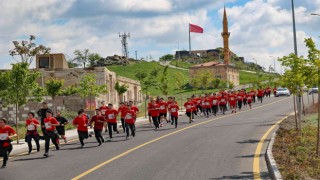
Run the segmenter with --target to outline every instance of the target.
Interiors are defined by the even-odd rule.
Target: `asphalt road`
[[[94,137],[87,140],[85,148],[79,149],[79,142],[75,141],[62,146],[60,151],[50,150],[48,159],[43,157],[43,152],[11,158],[6,169],[0,169],[0,180],[32,180],[71,179],[81,175],[82,179],[110,179],[114,180],[121,179],[133,179],[142,180],[147,179],[176,180],[181,179],[185,180],[232,179],[253,179],[253,158],[258,143],[266,131],[279,120],[293,111],[292,97],[282,97],[278,98],[266,98],[264,102],[253,104],[253,109],[246,112],[248,108],[231,115],[229,110],[224,116],[220,114],[216,117],[202,118],[197,117],[195,122],[190,125],[184,116],[180,117],[180,121],[177,129],[167,124],[157,132],[149,124],[137,127],[137,136],[126,141],[124,134],[115,134],[114,142],[106,142],[99,148]],[[261,154],[260,163],[261,175],[264,180],[269,178],[264,158],[265,149],[268,142],[265,142]],[[92,172],[84,174],[88,169]],[[105,164],[97,167],[101,163]]]

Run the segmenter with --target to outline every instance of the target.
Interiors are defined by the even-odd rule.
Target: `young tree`
[[[101,85],[97,85],[96,79],[96,75],[91,73],[87,73],[89,74],[85,74],[81,77],[78,88],[78,94],[83,98],[84,106],[85,104],[85,99],[89,97],[90,97],[90,103],[91,101],[93,96],[95,97],[103,93],[107,93],[107,87],[105,84]]]
[[[59,95],[59,93],[61,93],[62,88],[64,84],[64,81],[62,80],[54,79],[50,79],[52,80],[48,80],[45,84],[46,93],[52,98],[53,102],[53,107],[55,108],[55,112],[57,110],[55,104],[55,97]]]
[[[17,63],[12,65],[12,70],[1,74],[1,82],[5,82],[5,88],[2,88],[0,92],[1,99],[5,106],[11,104],[15,105],[16,128],[17,135],[19,130],[19,125],[17,116],[18,112],[18,108],[26,104],[30,100],[41,101],[44,94],[43,90],[35,80],[40,77],[40,72],[33,72],[28,69],[30,63],[26,62],[21,63]],[[19,136],[17,139],[17,143],[19,143]]]
[[[144,91],[146,95],[145,98],[145,117],[147,117],[147,100],[148,92],[149,88],[153,86],[157,86],[158,85],[156,79],[157,79],[159,70],[157,69],[155,69],[148,73],[144,72],[139,72],[134,75],[139,79],[141,85],[142,91]]]
[[[83,51],[77,50],[74,51],[75,59],[74,57],[74,62],[75,62],[80,65],[80,64],[84,67],[82,68],[86,68],[86,66],[89,62],[89,49],[84,49]]]
[[[89,66],[91,67],[93,67],[97,64],[95,63],[101,59],[103,58],[97,53],[92,53],[88,55],[90,56],[88,58],[89,62]]]
[[[119,98],[119,99],[122,103],[123,99],[122,95],[126,92],[127,92],[128,89],[128,85],[124,84],[120,85],[119,81],[118,83],[117,81],[115,85],[115,90],[117,91]]]
[[[158,86],[160,90],[166,97],[167,98],[169,91],[168,93],[169,88],[168,75],[168,66],[166,66],[163,71],[163,72],[160,76],[160,81],[159,86]]]
[[[201,87],[201,83],[198,77],[194,77],[190,79],[190,84],[192,87],[193,91],[197,91],[195,90],[198,89]]]
[[[182,111],[182,91],[184,87],[187,82],[187,80],[183,74],[180,72],[178,72],[174,74],[175,85],[176,89],[180,90],[179,95],[180,93],[180,100],[181,102],[180,101],[181,108],[180,108]]]
[[[74,85],[70,85],[72,86],[69,86],[65,88],[60,91],[59,95],[66,96],[71,96],[78,93],[78,88]]]
[[[35,56],[39,54],[46,54],[50,52],[50,48],[48,48],[42,45],[38,45],[38,47],[34,42],[34,40],[37,38],[33,35],[30,35],[29,39],[28,41],[24,40],[20,42],[16,41],[13,41],[14,47],[14,49],[10,51],[9,52],[12,57],[18,62],[23,63],[27,63],[29,66],[33,61]],[[18,57],[17,59],[15,58]]]
[[[213,79],[211,73],[208,71],[203,71],[199,73],[199,79],[201,86],[203,90],[204,93],[208,88]]]
[[[172,61],[174,58],[175,57],[171,54],[167,54],[159,58],[160,61]]]
[[[221,81],[221,79],[219,78],[213,78],[212,83],[214,89],[217,89],[218,88]]]
[[[308,54],[308,59],[312,66],[313,65],[315,68],[318,76],[312,77],[316,79],[318,87],[320,86],[320,50],[317,49],[315,44],[313,40],[310,38],[309,38],[304,41],[309,49]],[[320,156],[320,93],[318,93],[318,122],[317,137],[317,141],[316,152],[317,156]]]

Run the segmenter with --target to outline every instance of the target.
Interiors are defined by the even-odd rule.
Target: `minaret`
[[[230,53],[229,46],[229,40],[230,32],[228,32],[228,24],[227,15],[225,7],[224,8],[223,25],[223,32],[221,34],[223,38],[224,50],[224,64],[229,65],[230,65],[230,58],[229,51]]]

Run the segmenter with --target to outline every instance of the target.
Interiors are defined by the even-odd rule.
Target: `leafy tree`
[[[320,50],[317,49],[315,44],[313,40],[310,38],[309,38],[305,40],[306,46],[309,48],[308,53],[308,59],[311,64],[316,69],[314,69],[317,75],[318,76],[310,77],[313,78],[316,80],[316,84],[320,87]],[[316,152],[317,156],[320,156],[320,117],[320,93],[318,93],[318,122],[317,137],[317,141]]]
[[[171,54],[167,54],[159,58],[160,61],[172,61],[174,58],[175,57]]]
[[[208,71],[203,71],[198,74],[198,78],[200,82],[201,86],[203,90],[204,93],[206,89],[207,90],[209,86],[212,81],[212,76],[210,72]]]
[[[185,77],[181,72],[178,72],[174,74],[175,86],[176,89],[180,90],[179,95],[180,93],[180,97],[181,103],[180,102],[181,108],[179,109],[182,109],[182,90],[184,89],[186,82],[187,84],[187,79]]]
[[[115,90],[116,90],[119,96],[120,101],[123,101],[123,99],[122,95],[126,92],[127,92],[128,88],[128,85],[124,84],[120,85],[119,81],[118,83],[117,81],[115,85]]]
[[[97,53],[92,53],[88,55],[90,56],[88,58],[89,62],[89,66],[91,67],[94,67],[97,61],[98,61],[103,58]]]
[[[147,105],[147,100],[148,92],[149,88],[153,86],[157,86],[158,84],[156,80],[158,76],[159,71],[160,70],[156,69],[148,73],[146,72],[137,72],[135,75],[138,80],[139,80],[141,85],[142,91],[144,91],[146,95],[145,100],[145,117],[147,117],[147,113],[146,109]]]
[[[305,80],[304,71],[304,69],[306,65],[306,60],[302,57],[298,57],[294,54],[293,53],[288,56],[286,56],[278,60],[282,63],[282,65],[290,68],[290,70],[287,70],[284,75],[282,79],[283,80],[282,85],[289,88],[292,94],[294,94],[294,98],[297,94],[297,96],[301,96],[303,93],[303,88]],[[299,130],[301,134],[301,114],[299,111],[298,115],[300,116],[297,116],[296,111],[295,109],[296,126],[297,130]],[[295,97],[294,99],[294,104],[295,102]]]
[[[84,49],[83,51],[77,50],[74,51],[75,59],[74,57],[74,62],[78,64],[78,65],[82,65],[84,69],[87,66],[85,65],[89,63],[89,49]]]
[[[62,88],[64,84],[64,81],[62,80],[54,79],[50,79],[52,80],[48,80],[45,84],[45,88],[48,95],[52,98],[53,102],[53,107],[57,108],[56,107],[55,104],[55,97],[59,95],[61,92]]]
[[[160,81],[159,86],[158,86],[160,90],[166,97],[167,98],[169,91],[168,93],[169,88],[168,75],[168,66],[166,66],[163,71],[163,72],[160,76]]]
[[[70,85],[72,86],[69,86],[65,88],[60,91],[59,95],[66,96],[70,96],[78,93],[78,88],[74,85]]]
[[[24,40],[20,42],[16,41],[13,41],[14,47],[14,49],[9,51],[10,54],[17,62],[26,63],[29,65],[33,62],[35,56],[39,54],[46,54],[50,52],[50,48],[48,48],[42,45],[38,45],[38,47],[34,42],[34,40],[37,38],[33,35],[30,35],[30,36],[28,41]],[[14,57],[17,57],[21,60],[19,60]]]
[[[78,88],[78,93],[83,99],[85,105],[85,99],[89,97],[90,97],[90,103],[93,96],[95,97],[103,93],[107,93],[107,87],[105,84],[101,85],[97,85],[96,79],[96,75],[91,73],[87,73],[89,74],[85,74],[81,77]]]
[[[221,79],[219,78],[214,78],[212,81],[213,88],[216,89],[218,88],[221,81]]]
[[[228,81],[229,85],[229,87],[228,88],[232,90],[233,90],[235,86],[234,82]]]
[[[190,85],[191,85],[193,90],[195,91],[195,90],[200,88],[201,87],[201,83],[199,79],[196,77],[194,77],[190,79]]]
[[[5,106],[11,104],[15,105],[16,127],[17,135],[19,130],[17,114],[18,114],[18,108],[26,104],[30,100],[41,101],[44,94],[43,90],[35,80],[40,77],[40,72],[33,72],[28,69],[30,63],[26,62],[21,63],[17,63],[12,65],[12,70],[1,74],[1,82],[5,82],[5,88],[2,88],[0,92],[1,99]],[[17,143],[19,143],[19,136],[17,139]]]

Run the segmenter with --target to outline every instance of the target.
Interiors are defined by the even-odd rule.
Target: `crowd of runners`
[[[127,102],[121,102],[117,110],[110,104],[106,105],[104,101],[99,108],[95,110],[95,115],[91,117],[81,108],[77,113],[78,115],[73,119],[72,123],[77,129],[79,139],[82,149],[85,145],[84,140],[92,136],[87,129],[92,127],[99,147],[105,140],[102,134],[105,128],[104,132],[109,134],[109,141],[113,141],[113,132],[120,134],[118,127],[118,119],[121,120],[122,133],[126,133],[126,141],[130,136],[135,137],[136,133],[135,123],[139,110],[137,106],[133,105],[132,101]],[[244,90],[234,91],[227,91],[221,90],[220,92],[196,96],[192,95],[184,104],[184,106],[189,123],[193,122],[196,116],[205,117],[216,116],[219,111],[223,114],[228,110],[235,114],[237,110],[241,110],[243,106],[252,108],[252,103],[263,102],[263,97],[270,97],[272,91],[275,96],[276,88],[273,89],[269,88],[248,91]],[[40,120],[40,123],[35,117],[35,112],[28,112],[28,118],[25,122],[26,130],[25,140],[29,146],[28,154],[32,153],[32,140],[35,141],[37,153],[40,151],[40,140],[45,140],[45,151],[44,156],[48,157],[50,141],[55,145],[56,150],[60,150],[60,139],[67,143],[65,132],[65,126],[69,123],[67,119],[63,117],[59,110],[54,118],[53,112],[48,106],[46,102],[42,102],[43,107],[36,112]],[[157,130],[164,125],[163,122],[170,123],[177,129],[178,124],[179,110],[179,106],[174,97],[168,97],[167,101],[160,97],[154,98],[150,97],[150,101],[147,106],[150,125],[153,121],[154,129]],[[0,118],[0,157],[3,157],[3,163],[2,168],[6,167],[8,157],[12,149],[11,139],[17,136],[13,128],[6,124],[7,120],[4,118]],[[41,127],[42,135],[38,132],[38,127]]]

